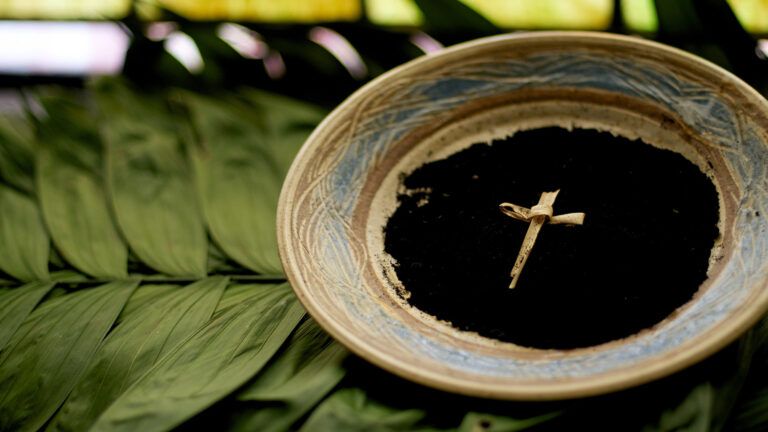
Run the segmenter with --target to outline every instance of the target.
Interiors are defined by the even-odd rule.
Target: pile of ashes
[[[697,166],[679,154],[597,130],[579,129],[569,130],[552,127],[519,132],[508,138],[474,145],[446,158],[425,164],[402,179],[407,192],[399,195],[399,205],[388,221],[385,229],[385,251],[396,260],[395,270],[411,305],[462,330],[528,347],[562,349],[585,347],[627,337],[660,322],[692,298],[705,278],[711,252],[718,235],[718,196],[714,184]],[[561,190],[554,207],[555,213],[586,212],[584,226],[544,225],[516,288],[509,289],[509,274],[529,224],[502,215],[497,206],[505,201],[531,208],[543,191]]]

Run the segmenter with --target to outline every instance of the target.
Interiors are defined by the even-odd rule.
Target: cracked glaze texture
[[[302,301],[326,329],[360,354],[389,369],[422,382],[467,393],[505,397],[504,391],[474,391],[461,380],[507,384],[569,381],[584,382],[593,376],[622,374],[638,365],[663,368],[652,364],[685,352],[693,341],[710,339],[718,328],[758,301],[764,311],[768,260],[768,152],[765,102],[734,78],[700,60],[651,43],[581,34],[574,43],[562,42],[562,33],[548,36],[500,38],[451,51],[449,55],[430,58],[390,74],[354,96],[321,125],[295,163],[281,198],[281,249],[286,269]],[[395,145],[421,129],[444,121],[463,106],[502,94],[552,88],[597,91],[638,100],[672,114],[719,159],[724,170],[731,175],[733,210],[724,227],[732,237],[723,265],[693,303],[652,331],[596,349],[576,350],[563,355],[517,356],[508,351],[478,350],[415,328],[413,322],[392,311],[393,304],[383,300],[375,279],[365,275],[365,262],[381,251],[368,251],[364,231],[354,228],[355,213],[362,202],[371,200],[362,193],[369,175],[392,154]],[[715,350],[749,325],[744,317],[739,329],[718,335],[719,341],[706,342]],[[453,376],[449,383],[440,383],[440,374]],[[750,308],[752,323],[760,312]],[[636,383],[647,379],[634,377]]]

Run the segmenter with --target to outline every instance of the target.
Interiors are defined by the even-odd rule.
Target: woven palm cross
[[[547,223],[551,224],[574,225],[582,225],[585,217],[585,213],[570,213],[553,216],[553,205],[560,189],[553,192],[543,192],[540,197],[539,202],[530,209],[510,203],[505,202],[499,205],[500,210],[506,215],[518,220],[530,223],[516,261],[510,274],[512,278],[509,288],[515,288],[523,268],[531,252],[542,226]]]

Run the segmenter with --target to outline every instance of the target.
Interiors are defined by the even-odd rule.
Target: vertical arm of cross
[[[531,208],[529,217],[530,223],[517,258],[510,274],[512,278],[509,288],[512,289],[516,287],[518,281],[523,268],[531,252],[541,228],[552,216],[552,207],[559,192],[559,190],[552,192],[543,192],[540,197],[538,204]]]

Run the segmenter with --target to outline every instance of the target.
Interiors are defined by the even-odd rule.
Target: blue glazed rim
[[[360,89],[323,121],[301,150],[286,179],[278,209],[278,237],[282,261],[295,292],[313,317],[330,333],[357,354],[397,374],[433,387],[472,395],[509,399],[553,399],[596,394],[636,385],[675,372],[723,348],[756,322],[768,308],[768,220],[766,210],[768,202],[768,105],[759,94],[730,73],[691,54],[653,42],[622,36],[583,32],[542,32],[493,37],[458,45],[440,53],[412,61],[385,74]],[[564,355],[552,352],[516,354],[515,350],[484,351],[422,328],[392,311],[397,309],[364,274],[365,260],[372,256],[354,223],[368,176],[398,143],[442,113],[498,94],[554,85],[561,88],[598,90],[648,102],[674,115],[709,144],[734,184],[720,191],[732,201],[726,235],[732,239],[725,262],[693,302],[653,332],[593,349],[573,351]],[[396,89],[396,98],[380,101],[385,86]]]

